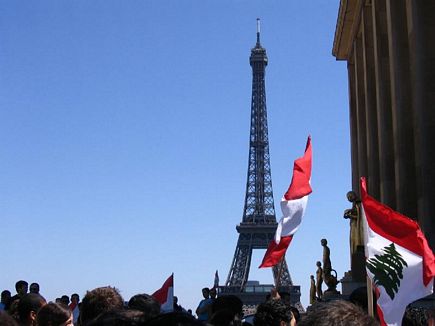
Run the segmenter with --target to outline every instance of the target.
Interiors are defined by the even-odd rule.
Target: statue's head
[[[354,202],[356,201],[357,197],[356,193],[353,191],[349,191],[346,196],[347,196],[348,201],[353,203]]]
[[[314,280],[314,275],[310,275],[310,279]]]
[[[325,239],[321,239],[321,245],[323,246],[327,245],[327,240]]]
[[[316,264],[317,267],[321,267],[321,262],[319,261],[317,261]]]

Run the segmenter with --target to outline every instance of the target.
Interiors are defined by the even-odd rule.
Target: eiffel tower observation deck
[[[272,288],[277,284],[279,292],[287,292],[290,296],[291,303],[299,309],[303,309],[300,303],[300,286],[294,286],[285,260],[272,269],[273,283],[264,285],[257,282],[248,281],[252,255],[254,249],[267,249],[269,242],[273,239],[277,224],[275,213],[270,163],[267,116],[265,84],[265,71],[268,61],[265,48],[261,47],[259,18],[257,19],[257,41],[255,47],[251,50],[250,63],[253,72],[249,153],[249,158],[245,200],[242,221],[236,228],[239,236],[234,256],[225,286],[220,287],[220,294],[233,294],[239,297],[245,306],[256,305],[264,301]]]

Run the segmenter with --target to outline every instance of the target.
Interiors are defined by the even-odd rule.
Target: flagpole
[[[279,266],[277,278],[275,284],[275,286],[278,292],[278,288],[280,285],[280,280],[283,268],[284,256],[286,255],[283,255],[280,260],[279,264],[280,264]]]
[[[373,297],[373,285],[368,275],[367,276],[367,292],[368,308],[368,312],[369,316],[374,317]]]

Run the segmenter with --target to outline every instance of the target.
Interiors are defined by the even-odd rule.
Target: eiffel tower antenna
[[[236,228],[239,236],[235,252],[226,283],[219,290],[224,293],[237,295],[245,305],[254,305],[264,301],[266,296],[270,292],[271,286],[257,285],[257,289],[251,289],[248,280],[253,249],[267,249],[269,242],[273,239],[277,224],[275,214],[270,163],[267,116],[265,85],[265,69],[268,63],[266,51],[260,44],[260,19],[257,18],[257,41],[255,47],[251,49],[250,62],[253,72],[251,106],[251,116],[247,181],[242,221]],[[272,269],[274,284],[280,285],[278,290],[290,293],[290,302],[303,311],[300,301],[300,287],[293,285],[285,258],[283,261]]]

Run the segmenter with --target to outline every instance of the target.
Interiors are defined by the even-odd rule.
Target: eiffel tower
[[[265,68],[268,62],[266,51],[260,44],[260,30],[259,19],[257,19],[257,41],[255,47],[251,50],[250,63],[253,72],[250,133],[249,157],[245,201],[242,221],[236,228],[239,236],[234,256],[225,286],[221,288],[221,292],[234,294],[241,298],[244,304],[252,305],[263,302],[268,292],[270,292],[271,286],[250,286],[248,280],[253,249],[267,249],[269,242],[273,239],[277,225],[275,214],[271,174],[268,135],[265,84]],[[274,283],[279,285],[278,290],[290,293],[290,299],[292,304],[301,308],[300,299],[300,287],[293,285],[286,261],[284,260],[272,269]]]

